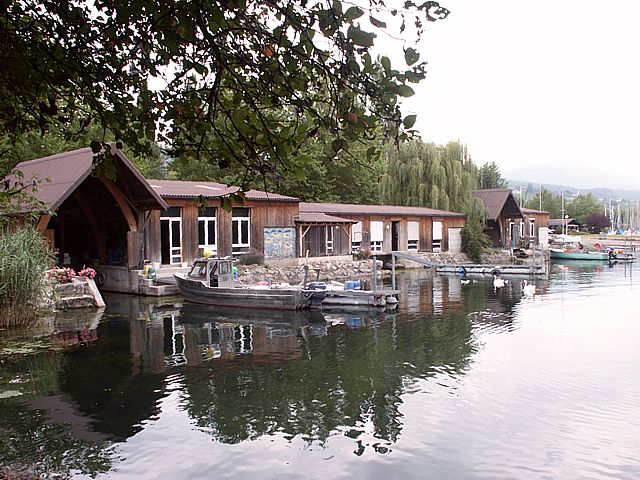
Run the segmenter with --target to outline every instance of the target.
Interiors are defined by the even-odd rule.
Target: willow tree
[[[473,208],[471,192],[476,188],[476,168],[467,152],[466,147],[457,142],[451,142],[444,146],[423,142],[417,139],[401,143],[398,147],[391,146],[386,149],[386,172],[381,181],[382,202],[393,205],[424,206],[437,209],[458,211],[467,213]]]

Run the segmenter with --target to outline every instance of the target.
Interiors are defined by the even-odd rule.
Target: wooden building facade
[[[541,244],[546,245],[548,242],[548,238],[550,222],[550,214],[549,212],[525,208],[520,207],[524,217],[520,231],[523,239],[528,245],[536,245]]]
[[[300,205],[300,215],[322,214],[351,220],[350,236],[352,253],[362,252],[366,255],[373,254],[383,254],[395,251],[416,252],[459,251],[460,247],[461,230],[465,223],[465,214],[419,207],[344,204],[302,203]]]
[[[356,221],[316,212],[300,212],[296,219],[299,257],[316,257],[352,255],[351,229],[352,225],[357,223]]]
[[[481,200],[486,210],[487,218],[485,230],[495,247],[526,247],[538,244],[546,244],[548,240],[548,229],[550,225],[549,212],[525,208],[518,205],[510,189],[488,189],[474,192],[474,196]]]
[[[298,199],[291,197],[253,190],[246,192],[246,202],[229,210],[222,209],[222,199],[239,189],[214,182],[150,180],[151,187],[165,200],[170,208],[152,213],[146,233],[145,244],[147,259],[165,265],[189,264],[206,250],[217,256],[243,255],[254,254],[270,258],[292,258],[296,256],[295,218],[298,213]]]
[[[510,189],[488,189],[475,191],[472,195],[481,200],[486,210],[486,219],[485,232],[490,238],[494,247],[511,248],[518,247],[521,239],[521,222],[523,224],[524,216]]]

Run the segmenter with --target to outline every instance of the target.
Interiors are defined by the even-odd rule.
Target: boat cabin
[[[197,258],[187,276],[190,279],[203,281],[208,287],[234,287],[234,274],[233,259],[211,258]]]

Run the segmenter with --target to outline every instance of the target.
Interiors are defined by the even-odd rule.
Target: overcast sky
[[[452,12],[447,19],[427,26],[428,30],[418,49],[429,62],[429,72],[426,80],[419,85],[416,96],[405,102],[404,112],[419,114],[416,126],[424,140],[440,143],[458,139],[467,144],[475,164],[496,161],[504,176],[512,179],[546,182],[578,187],[606,187],[640,189],[640,169],[637,145],[640,123],[640,0],[565,0],[543,1],[503,0],[440,0]]]

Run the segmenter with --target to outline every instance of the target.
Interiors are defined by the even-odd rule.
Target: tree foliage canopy
[[[561,218],[562,213],[562,200],[560,196],[545,189],[543,189],[527,201],[525,206],[530,209],[546,211],[550,213],[550,218]]]
[[[576,219],[580,223],[585,223],[587,218],[591,214],[602,214],[604,207],[603,203],[594,198],[592,194],[590,193],[586,195],[579,195],[572,199],[570,203],[566,207],[566,211],[569,217]]]
[[[479,168],[478,175],[478,179],[479,189],[507,188],[507,182],[501,175],[499,168],[495,162],[491,162],[483,165]]]
[[[367,8],[344,4],[338,0],[292,0],[287,2],[246,0],[117,0],[67,2],[62,0],[7,2],[0,14],[1,65],[0,74],[0,136],[15,138],[24,133],[78,120],[80,130],[96,122],[126,144],[144,150],[153,138],[170,148],[174,157],[203,158],[216,164],[221,171],[244,171],[246,181],[257,175],[266,176],[288,169],[304,143],[321,130],[332,134],[331,151],[337,154],[355,140],[374,136],[382,122],[385,134],[401,140],[416,122],[414,114],[403,118],[397,98],[413,95],[412,86],[425,77],[426,65],[414,48],[405,45],[405,68],[395,69],[387,57],[375,59],[370,51],[377,36],[398,33],[386,24],[384,18],[397,18],[401,35],[409,22],[419,38],[425,23],[446,17],[450,13],[436,2],[402,1],[402,8],[388,7],[384,0],[369,0]],[[152,87],[154,78],[161,88]]]
[[[381,181],[382,197],[383,203],[393,205],[426,206],[437,209],[458,211],[468,213],[473,209],[472,191],[477,187],[477,168],[471,160],[465,147],[457,142],[451,142],[444,146],[423,142],[419,140],[412,140],[400,144],[399,147],[391,146],[385,152],[387,159],[386,172]]]

